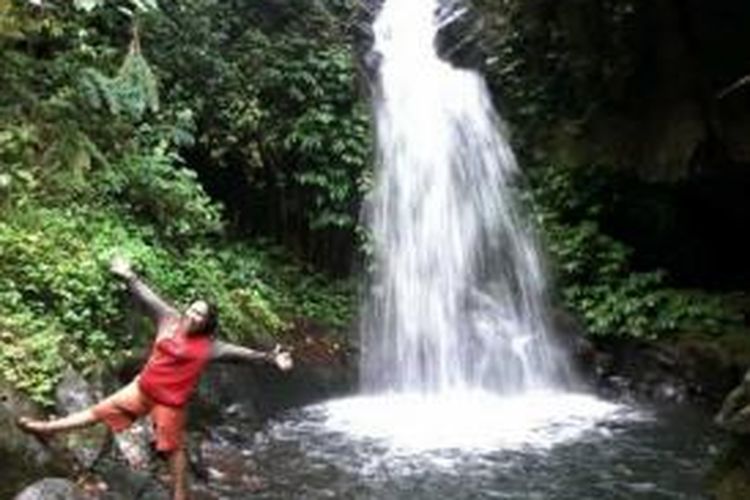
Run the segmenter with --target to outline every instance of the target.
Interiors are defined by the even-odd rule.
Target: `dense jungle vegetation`
[[[342,334],[351,330],[366,238],[358,224],[360,207],[372,180],[373,147],[368,110],[368,76],[356,54],[367,52],[367,8],[355,0],[195,0],[173,1],[139,0],[0,0],[0,375],[45,402],[64,365],[90,370],[101,359],[114,359],[147,342],[149,331],[131,319],[122,289],[108,276],[107,263],[113,252],[124,252],[164,294],[182,301],[205,293],[220,305],[224,335],[246,342],[269,342],[288,333],[297,317],[311,318]],[[646,2],[535,2],[474,2],[483,16],[472,46],[509,127],[531,187],[524,194],[544,233],[559,299],[584,322],[590,335],[657,338],[688,332],[711,336],[745,336],[741,305],[748,271],[694,266],[696,261],[716,254],[690,248],[704,236],[688,232],[674,197],[683,196],[695,170],[714,172],[726,163],[743,163],[717,152],[715,91],[741,77],[742,66],[732,61],[722,68],[694,67],[695,37],[687,36],[687,72],[697,83],[662,100],[666,83],[646,56],[641,35],[661,19],[682,19],[683,11],[663,13]],[[682,117],[683,100],[695,114]]]

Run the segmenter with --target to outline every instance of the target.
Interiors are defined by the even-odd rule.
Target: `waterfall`
[[[371,287],[362,315],[362,386],[366,392],[413,392],[430,394],[479,389],[505,394],[530,390],[566,388],[571,378],[566,357],[551,339],[544,265],[531,226],[516,202],[520,172],[499,117],[494,110],[483,78],[475,71],[459,69],[438,57],[434,44],[441,26],[450,21],[451,13],[440,15],[439,0],[385,0],[373,26],[375,40],[373,49],[380,59],[377,87],[373,100],[378,146],[378,172],[367,210],[375,254]]]

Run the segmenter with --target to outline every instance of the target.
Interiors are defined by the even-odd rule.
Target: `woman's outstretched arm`
[[[267,362],[272,364],[283,371],[287,371],[291,369],[293,365],[291,354],[288,350],[284,350],[279,344],[272,351],[260,351],[221,341],[215,341],[213,347],[211,360],[221,362],[240,362],[244,361],[255,362]]]
[[[113,274],[123,280],[127,285],[129,290],[138,300],[144,307],[148,316],[157,324],[170,317],[179,316],[179,311],[163,299],[144,282],[133,270],[129,262],[121,257],[115,257],[111,263],[110,269]]]

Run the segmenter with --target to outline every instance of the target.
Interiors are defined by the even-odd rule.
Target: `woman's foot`
[[[43,440],[49,438],[53,431],[49,427],[48,423],[40,420],[36,420],[26,417],[22,417],[16,420],[17,426],[23,431],[27,433],[32,434]]]

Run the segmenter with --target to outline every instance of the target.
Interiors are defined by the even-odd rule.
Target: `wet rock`
[[[287,408],[305,405],[351,392],[357,381],[356,363],[351,349],[332,339],[329,330],[308,320],[300,318],[295,321],[288,338],[294,353],[294,368],[289,372],[282,372],[269,363],[239,363],[229,364],[219,363],[211,365],[204,374],[199,385],[194,404],[190,408],[190,425],[214,423],[227,421],[257,428],[270,416]]]
[[[60,382],[57,386],[55,392],[56,409],[61,413],[72,413],[87,408],[95,403],[97,399],[101,399],[101,391],[95,392],[93,387],[77,372],[71,368],[65,370]]]
[[[440,26],[436,39],[436,48],[439,56],[443,59],[450,62],[456,67],[474,69],[482,69],[486,55],[481,49],[480,42],[483,30],[482,18],[477,10],[472,8],[468,0],[443,0],[436,13]]]
[[[719,426],[733,434],[731,441],[714,467],[711,476],[715,497],[719,500],[735,500],[750,498],[750,370],[748,370],[740,384],[734,389],[729,394],[725,399],[720,410],[714,420]]]
[[[73,469],[73,465],[69,459],[58,450],[45,446],[36,438],[21,431],[16,425],[16,419],[21,415],[40,415],[39,411],[31,402],[15,391],[7,384],[0,381],[0,398],[2,398],[0,406],[0,478],[0,498],[11,498],[24,486],[35,480],[52,475],[66,475]]]
[[[679,336],[677,341],[649,342],[627,339],[612,339],[598,340],[596,346],[595,369],[600,390],[610,396],[625,396],[675,402],[690,401],[712,407],[718,407],[722,399],[738,380],[738,367],[712,341]]]
[[[263,490],[267,487],[266,481],[261,477],[258,467],[253,459],[250,451],[215,433],[201,441],[199,451],[201,464],[205,471],[204,480],[212,490],[229,492],[236,491],[255,492]]]
[[[589,375],[593,375],[598,365],[598,362],[603,361],[597,359],[598,354],[594,344],[585,337],[585,329],[583,325],[573,314],[566,310],[561,308],[555,308],[552,312],[552,329],[555,335],[554,341],[567,353],[571,355],[579,372]]]
[[[383,0],[364,0],[359,3],[359,7],[356,13],[356,19],[353,24],[354,28],[353,34],[355,55],[356,59],[359,63],[359,68],[365,79],[372,86],[377,79],[377,74],[381,60],[381,55],[373,49],[374,43],[374,34],[371,25],[382,7]]]
[[[708,481],[711,486],[712,498],[719,500],[744,500],[750,497],[750,436],[737,434],[718,459],[709,475]]]
[[[169,498],[168,490],[157,478],[164,465],[158,458],[152,446],[153,432],[150,419],[146,417],[138,420],[129,428],[114,435],[110,449],[96,463],[93,470],[103,480],[111,494],[118,495],[125,499],[137,498],[142,499],[149,498],[156,499]]]
[[[13,388],[11,384],[4,382],[0,377],[0,405],[10,412],[19,416],[23,415],[30,416],[41,416],[42,412],[39,406],[35,404],[29,399]]]
[[[720,410],[715,419],[716,423],[723,428],[733,433],[745,435],[750,435],[750,369],[745,375],[741,383],[734,389],[729,394],[725,399]]]
[[[189,409],[190,414],[189,421],[192,426],[203,424],[213,423],[221,419],[229,419],[235,422],[241,422],[254,427],[259,427],[264,417],[257,404],[264,396],[258,381],[258,375],[262,369],[272,369],[265,366],[258,367],[246,362],[246,364],[216,364],[209,367],[201,378],[194,402]]]
[[[282,373],[277,370],[266,370],[260,373],[259,381],[264,395],[262,410],[268,415],[287,408],[301,406],[348,394],[355,390],[358,379],[358,350],[344,340],[349,335],[337,336],[326,327],[306,318],[297,318],[289,335],[294,353],[295,367],[290,373]]]
[[[158,470],[154,467],[135,469],[117,458],[108,456],[103,458],[96,464],[95,472],[100,475],[106,484],[109,495],[113,498],[121,497],[125,499],[154,500],[166,500],[170,498],[168,488],[157,479]]]
[[[64,373],[61,381],[55,389],[56,410],[62,415],[66,415],[80,411],[90,407],[101,397],[101,391],[97,391],[75,370],[68,368]],[[80,465],[85,469],[90,469],[102,453],[108,441],[108,432],[104,426],[93,426],[85,429],[80,429],[74,432],[62,434],[58,437],[73,454]]]
[[[638,345],[618,348],[614,351],[610,351],[607,356],[597,358],[598,365],[596,371],[600,376],[598,383],[599,390],[609,397],[623,397],[635,399],[644,398],[650,400],[678,402],[684,402],[689,399],[691,390],[687,382],[675,367],[674,358],[669,357],[659,349],[653,346]]]
[[[73,482],[67,479],[57,478],[45,478],[25,488],[22,492],[15,496],[14,500],[86,500],[87,497],[81,489],[76,486]]]
[[[150,418],[146,417],[138,420],[127,429],[114,435],[114,445],[126,462],[134,469],[146,469],[153,465],[154,459],[154,455],[151,444],[154,440],[153,429]]]

